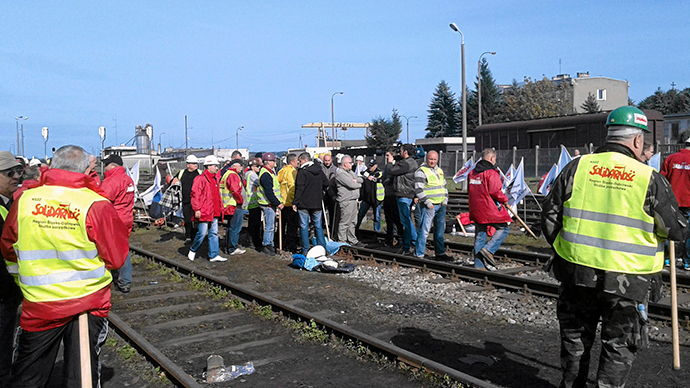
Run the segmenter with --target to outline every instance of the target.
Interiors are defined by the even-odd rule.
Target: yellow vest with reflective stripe
[[[582,155],[574,177],[572,197],[564,203],[563,216],[563,227],[553,245],[560,256],[573,263],[603,270],[632,274],[647,274],[661,271],[663,267],[663,241],[654,233],[655,227],[654,218],[647,214],[643,208],[653,168],[617,152]]]
[[[282,200],[280,190],[280,186],[276,175],[271,173],[266,169],[262,167],[261,171],[260,171],[258,180],[257,185],[257,197],[259,205],[271,205],[266,195],[263,187],[260,182],[261,178],[264,174],[271,174],[272,178],[273,182],[273,193],[280,202]]]
[[[6,267],[9,274],[10,273],[14,277],[16,282],[18,283],[17,275],[18,267],[17,263],[5,260]],[[2,217],[3,221],[6,220],[7,216],[9,212],[5,206],[0,205],[0,216]],[[1,230],[0,233],[1,235]]]
[[[376,185],[376,197],[378,201],[383,201],[385,198],[385,190],[384,186],[381,182],[377,182]]]
[[[19,283],[25,298],[33,302],[47,302],[61,300],[77,299],[96,292],[111,283],[112,277],[99,255],[95,244],[89,240],[85,226],[86,214],[94,202],[107,200],[89,189],[83,188],[76,189],[59,186],[41,186],[27,191],[19,198],[17,218],[18,224],[18,241],[13,245],[18,257]]]
[[[237,203],[232,194],[226,182],[231,173],[239,176],[236,171],[232,170],[233,169],[228,169],[221,179],[221,181],[219,184],[219,188],[223,205],[224,208],[230,206],[236,206]]]
[[[246,187],[247,209],[253,209],[258,207],[258,203],[257,186],[259,185],[258,176],[255,172],[250,169],[245,175]],[[256,175],[258,177],[254,180],[251,179],[252,175]]]
[[[436,170],[439,176],[437,176],[432,169],[426,166],[419,167],[427,178],[427,182],[424,188],[424,194],[433,204],[437,205],[443,203],[446,197],[445,178],[442,170],[439,166]]]

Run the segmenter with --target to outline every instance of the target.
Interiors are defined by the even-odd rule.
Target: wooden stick
[[[462,223],[458,220],[458,224],[459,224],[461,229],[464,236],[465,237],[467,237],[467,233]]]
[[[91,364],[90,343],[89,339],[88,316],[86,311],[80,314],[78,319],[79,329],[80,356],[81,372],[81,384],[82,388],[92,388]]]
[[[322,209],[325,221],[326,221],[326,230],[328,239],[332,241],[331,236],[330,238],[329,223],[329,218],[330,218],[327,212],[326,211],[324,202],[322,199]]]
[[[532,236],[533,237],[538,240],[538,239],[534,233],[531,230],[516,213],[511,207],[506,204],[503,205],[516,217],[516,218],[520,223]]]
[[[672,326],[673,361],[673,367],[676,371],[680,369],[679,340],[678,325],[677,297],[676,280],[676,268],[675,247],[675,243],[669,240],[670,271],[671,283],[670,291],[671,293],[671,304]]]
[[[279,252],[282,253],[282,213],[279,208],[277,213],[278,215],[278,219],[279,227],[278,225],[279,231]]]

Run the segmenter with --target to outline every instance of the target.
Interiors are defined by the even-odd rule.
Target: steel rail
[[[175,384],[187,388],[202,388],[202,385],[200,384],[180,367],[166,356],[157,348],[149,342],[140,334],[133,329],[127,324],[116,314],[111,311],[109,314],[108,319],[120,336],[128,339],[140,353],[144,353],[148,359],[158,365],[166,371],[166,377]]]
[[[550,283],[522,277],[514,276],[500,271],[486,271],[451,263],[425,259],[378,250],[360,247],[342,246],[343,251],[356,252],[360,258],[379,261],[435,272],[456,278],[465,279],[505,289],[524,292],[526,294],[534,294],[556,299],[558,295],[559,284]],[[647,311],[649,316],[661,320],[667,321],[671,319],[671,305],[649,302]],[[678,316],[690,321],[690,309],[678,307]]]
[[[416,354],[349,327],[310,312],[267,295],[247,288],[232,282],[226,279],[169,259],[139,247],[130,245],[130,250],[140,255],[149,257],[184,274],[198,276],[209,282],[228,290],[231,294],[247,302],[255,302],[261,305],[268,305],[287,316],[304,320],[312,320],[325,328],[331,333],[343,338],[358,341],[383,354],[415,367],[422,368],[441,376],[446,375],[458,382],[482,388],[498,388],[497,386],[451,368],[447,366]]]

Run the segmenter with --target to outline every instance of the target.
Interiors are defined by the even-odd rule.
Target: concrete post
[[[539,163],[539,145],[535,145],[535,176],[538,177],[539,177],[538,169]]]

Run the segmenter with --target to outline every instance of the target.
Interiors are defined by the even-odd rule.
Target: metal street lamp
[[[403,116],[399,116],[406,119],[407,133],[407,139],[406,143],[410,144],[409,143],[409,119],[413,118],[417,118],[417,116],[409,116],[411,117]]]
[[[483,56],[487,54],[495,55],[497,53],[495,52],[488,52],[488,51],[481,54],[478,61],[478,86],[477,90],[478,96],[478,126],[482,126],[482,112],[481,91],[481,61]]]
[[[23,139],[23,123],[22,125],[21,146],[21,150],[20,147],[20,135],[19,124],[19,120],[27,120],[28,118],[29,117],[21,116],[17,116],[19,117],[15,117],[17,130],[16,128],[17,136],[17,146],[16,148],[18,156],[24,156]]]
[[[338,94],[342,95],[345,92],[336,92],[332,94],[331,101],[332,124],[332,148],[335,148],[335,134],[336,134],[335,130],[334,121],[334,96]]]
[[[463,164],[467,159],[467,140],[466,117],[466,96],[465,63],[465,57],[464,53],[465,49],[464,35],[459,29],[455,23],[450,23],[450,28],[454,31],[458,32],[461,36],[461,77],[462,81],[461,85],[462,91],[462,126],[463,148],[462,146],[463,154]]]
[[[243,130],[244,128],[245,127],[241,126],[237,128],[236,133],[236,149],[239,153],[239,131]]]
[[[159,156],[161,153],[162,149],[161,140],[161,136],[166,133],[163,133],[165,132],[159,134],[159,141],[158,145],[159,145],[158,150]]]
[[[49,134],[49,130],[48,127],[43,127],[42,130],[42,135],[44,139],[44,159],[47,163],[48,158],[47,157],[47,142]]]

